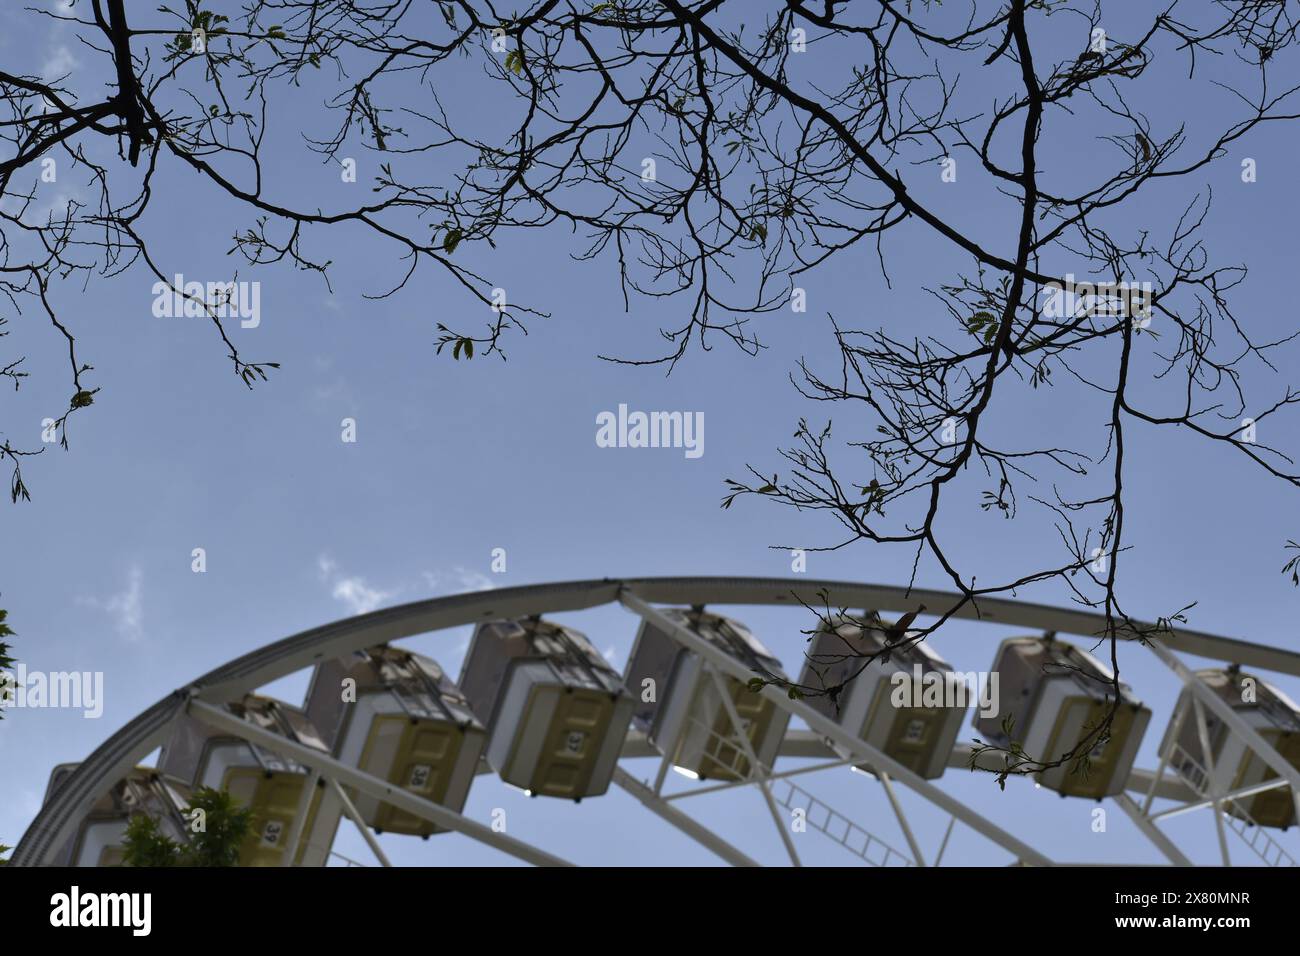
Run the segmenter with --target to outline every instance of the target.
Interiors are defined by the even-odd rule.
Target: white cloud
[[[129,641],[137,641],[144,637],[143,622],[143,572],[139,566],[133,564],[128,570],[127,582],[125,587],[104,600],[93,598],[79,598],[77,603],[103,611],[111,617],[118,634]]]
[[[314,386],[312,390],[313,398],[318,402],[326,403],[338,399],[354,404],[353,396],[354,394],[348,383],[341,379],[337,379],[329,384]]]
[[[43,82],[50,83],[62,79],[79,67],[80,63],[66,45],[60,44],[51,49],[41,66],[41,74]]]
[[[423,571],[422,575],[428,587],[435,591],[443,590],[450,593],[493,590],[496,585],[488,575],[458,565],[448,572],[435,572]]]
[[[362,614],[374,610],[398,594],[398,590],[388,591],[370,586],[364,579],[358,576],[349,576],[341,573],[336,563],[328,555],[322,555],[317,559],[321,578],[331,589],[332,597],[347,606],[352,614]]]
[[[61,189],[56,192],[45,201],[35,205],[32,221],[42,225],[49,223],[52,219],[55,223],[65,220],[70,216],[75,220],[79,219],[78,211],[69,208],[72,203],[82,204],[83,195],[80,189],[75,186],[70,189]]]
[[[319,578],[329,587],[332,597],[343,604],[354,614],[366,613],[386,604],[410,588],[409,584],[387,589],[374,586],[362,577],[343,572],[336,561],[326,553],[318,557]],[[456,566],[447,571],[439,572],[422,571],[421,576],[428,589],[438,594],[451,594],[492,590],[496,585],[488,575],[462,566]]]

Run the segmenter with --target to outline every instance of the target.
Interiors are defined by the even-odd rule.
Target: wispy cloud
[[[328,383],[313,386],[311,393],[314,400],[321,403],[344,404],[355,405],[355,393],[347,381],[337,378]]]
[[[70,218],[77,218],[78,209],[70,208],[73,203],[82,204],[82,192],[76,185],[69,189],[61,189],[51,194],[45,201],[35,204],[33,221],[42,224],[52,221],[59,222]]]
[[[376,609],[400,593],[400,589],[390,591],[371,586],[361,576],[347,575],[341,572],[336,562],[327,555],[322,555],[317,559],[321,580],[331,588],[332,597],[346,606],[354,614],[362,614]]]
[[[344,605],[354,614],[366,613],[386,604],[403,593],[412,589],[411,582],[386,588],[374,585],[362,576],[346,573],[330,555],[321,553],[316,560],[320,579],[329,589],[332,597]],[[447,570],[437,572],[427,571],[420,572],[425,587],[436,594],[450,594],[491,590],[496,586],[489,575],[459,565]]]
[[[63,38],[67,36],[66,24],[55,21],[50,30],[44,56],[40,65],[40,77],[45,84],[59,84],[83,65]],[[42,224],[67,218],[70,212],[69,205],[82,202],[82,190],[75,184],[49,187],[42,178],[40,184],[42,197],[28,212],[34,214],[34,222]],[[76,12],[70,0],[53,0],[49,9],[57,17],[73,17]],[[51,111],[57,109],[52,102],[43,98],[44,109]],[[46,161],[56,158],[46,155]],[[42,167],[42,177],[46,170]]]
[[[77,603],[97,609],[107,614],[112,620],[119,635],[132,642],[142,639],[144,635],[143,620],[143,571],[138,565],[132,565],[128,570],[127,581],[123,589],[102,600],[97,598],[87,597],[78,598]]]
[[[41,66],[41,74],[43,82],[50,83],[64,78],[80,66],[80,63],[69,48],[64,44],[58,44],[51,48]]]
[[[479,571],[468,569],[458,565],[449,571],[439,572],[423,571],[422,576],[430,590],[448,593],[460,593],[470,591],[484,591],[494,589],[496,585],[489,576]]]

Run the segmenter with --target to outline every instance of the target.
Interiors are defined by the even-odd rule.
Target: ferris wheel
[[[946,592],[855,583],[757,578],[695,577],[590,580],[473,592],[387,608],[321,626],[255,650],[202,676],[143,711],[79,763],[56,767],[44,804],[14,850],[11,866],[114,865],[122,861],[127,822],[143,812],[179,841],[186,838],[188,799],[199,786],[223,789],[252,811],[253,824],[240,850],[240,865],[318,866],[341,861],[332,844],[345,818],[356,826],[380,865],[390,865],[377,832],[426,837],[451,830],[533,865],[566,865],[569,861],[462,813],[474,780],[487,773],[530,795],[582,802],[616,788],[730,865],[757,865],[753,851],[715,832],[688,811],[693,796],[749,789],[759,792],[791,864],[802,863],[789,825],[792,814],[868,866],[939,866],[954,827],[967,827],[987,840],[991,857],[1039,867],[1061,862],[944,789],[944,771],[977,763],[996,772],[1004,752],[979,753],[957,739],[971,717],[970,700],[942,696],[962,687],[961,672],[922,642],[897,642],[901,629],[878,614],[925,606],[1016,633],[1002,641],[992,666],[1002,710],[996,717],[975,709],[973,725],[983,740],[1007,745],[1010,727],[1027,753],[1065,752],[1103,712],[1115,712],[1109,734],[1089,755],[1089,774],[1051,767],[1035,776],[1038,786],[1066,797],[1111,802],[1126,815],[1170,865],[1191,865],[1162,822],[1195,811],[1211,814],[1224,864],[1233,863],[1229,836],[1245,845],[1254,864],[1296,865],[1281,839],[1300,811],[1300,709],[1262,675],[1300,675],[1300,653],[1179,628],[1131,641],[1131,653],[1152,653],[1183,687],[1164,729],[1154,770],[1134,765],[1154,714],[1127,685],[1116,703],[1112,672],[1084,648],[1106,629],[1103,615],[1002,599],[981,599],[976,606]],[[828,595],[837,606],[871,611],[822,622],[795,674],[740,620],[744,607],[818,604]],[[823,803],[802,784],[844,766],[861,770],[880,786],[896,818],[901,839],[882,836]],[[607,604],[626,608],[637,639],[624,671],[617,671],[584,635],[558,618]],[[468,625],[475,629],[458,678],[396,642]],[[923,852],[898,791],[907,790],[948,817],[938,852]],[[311,683],[300,705],[258,693],[270,683],[308,670]],[[656,774],[640,779],[624,765],[635,758],[657,758]],[[805,698],[782,684],[843,688]],[[690,781],[685,791],[664,792],[669,770]],[[1183,655],[1223,662],[1194,672]]]

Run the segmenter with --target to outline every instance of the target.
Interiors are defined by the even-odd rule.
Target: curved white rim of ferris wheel
[[[962,601],[952,592],[835,581],[741,577],[667,577],[593,580],[520,586],[440,597],[374,611],[313,628],[251,652],[212,671],[157,702],[121,728],[78,765],[37,814],[11,855],[10,866],[43,865],[71,835],[71,829],[96,799],[163,742],[172,722],[196,695],[211,704],[222,704],[320,661],[383,643],[491,619],[572,612],[635,599],[660,605],[820,605],[819,592],[826,591],[833,606],[902,612],[924,605],[933,615]],[[1004,599],[984,598],[960,607],[953,617],[1093,638],[1105,631],[1104,614]],[[1260,644],[1179,628],[1164,633],[1158,642],[1169,650],[1300,677],[1300,654]],[[810,756],[827,753],[818,734],[791,732],[781,755]],[[1188,797],[1181,785],[1171,779],[1160,792]],[[1185,680],[1188,672],[1166,652],[1166,660]],[[1148,783],[1151,773],[1136,770]]]

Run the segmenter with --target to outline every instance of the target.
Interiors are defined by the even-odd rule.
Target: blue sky
[[[239,274],[262,282],[261,325],[230,332],[248,359],[282,363],[270,382],[250,392],[236,380],[210,327],[197,320],[154,318],[150,276],[141,270],[54,291],[101,389],[92,408],[73,417],[69,452],[53,446],[24,469],[34,500],[0,509],[0,598],[18,635],[15,651],[30,669],[104,671],[107,702],[98,721],[67,711],[9,711],[0,727],[0,841],[13,843],[37,808],[53,765],[78,759],[148,704],[218,664],[297,631],[367,609],[465,590],[590,577],[698,574],[788,576],[788,543],[816,547],[837,543],[835,527],[759,501],[719,508],[725,481],[751,462],[770,471],[801,414],[820,422],[827,409],[801,401],[786,378],[797,359],[830,360],[829,312],[847,325],[884,326],[901,335],[951,332],[924,292],[970,264],[920,225],[905,224],[884,243],[893,288],[883,282],[871,251],[850,252],[808,278],[809,311],[757,317],[754,327],[768,348],[752,358],[719,340],[711,352],[692,351],[671,375],[602,363],[600,353],[644,358],[662,348],[656,329],[679,322],[684,300],[635,300],[626,314],[610,261],[574,262],[581,243],[561,230],[506,236],[495,251],[470,246],[458,254],[518,298],[552,313],[507,343],[508,362],[434,356],[435,325],[476,322],[485,312],[442,273],[422,270],[398,296],[373,301],[405,271],[394,249],[353,229],[311,234],[311,252],[334,260],[332,295],[316,276],[280,268]],[[1131,614],[1151,619],[1194,602],[1192,628],[1292,648],[1297,593],[1279,573],[1286,538],[1300,536],[1293,492],[1236,459],[1176,432],[1134,426],[1129,433],[1129,543],[1121,593]],[[1164,183],[1114,224],[1164,231],[1198,189],[1214,188],[1206,244],[1220,261],[1249,263],[1252,276],[1233,296],[1238,315],[1264,341],[1293,331],[1294,133],[1283,123],[1261,129],[1193,180]],[[525,798],[489,777],[478,778],[465,811],[481,821],[503,806],[512,834],[582,863],[714,863],[715,859],[617,792],[575,805]],[[942,785],[1059,860],[1159,859],[1114,808],[1105,834],[1091,831],[1091,805],[953,770]],[[143,228],[165,271],[207,281],[230,277],[229,237],[253,218],[175,164],[163,164]],[[366,201],[376,158],[360,149],[357,184],[301,147],[300,132],[319,133],[319,90],[306,88],[274,115],[267,192],[306,208],[340,208]],[[940,527],[953,551],[993,580],[1058,552],[1050,524],[1033,515],[1010,523],[972,507],[953,507]],[[3,352],[28,355],[29,383],[0,403],[0,427],[15,440],[38,442],[41,420],[66,402],[61,349],[50,326],[33,313],[15,316]],[[1063,382],[1053,393],[1011,386],[997,407],[999,432],[1034,440],[1063,433],[1092,453],[1105,446],[1096,395]],[[955,184],[940,184],[937,164],[905,173],[918,195],[1004,252],[1013,248],[1015,211],[966,161]],[[1192,82],[1170,62],[1141,105],[1165,133],[1182,121],[1201,135],[1231,115],[1232,63],[1210,61]],[[596,415],[619,406],[704,412],[705,454],[690,460],[679,450],[597,448]],[[6,6],[0,21],[0,54],[11,71],[102,71],[65,30]],[[756,791],[699,800],[699,816],[764,862],[781,862],[784,853]],[[904,844],[877,786],[844,770],[807,778],[806,788],[901,848]],[[809,576],[904,584],[911,555],[862,544],[808,557]],[[1155,712],[1138,764],[1149,767],[1178,687],[1172,676],[1139,649],[1122,659],[1125,678]],[[1083,177],[1103,157],[1105,127],[1046,130],[1050,174]],[[509,860],[453,834],[425,842],[382,837],[394,862],[493,864]],[[954,624],[932,640],[959,670],[986,670],[1005,629]],[[787,610],[734,610],[795,671],[807,619]],[[570,619],[621,666],[630,650],[636,620],[610,607]],[[1198,863],[1218,854],[1210,817],[1191,813],[1168,826]],[[1006,854],[959,825],[945,857],[948,863],[1005,862]],[[963,95],[984,110],[1013,75],[1004,67],[963,71]],[[467,635],[449,631],[411,641],[456,674]],[[905,794],[924,850],[933,856],[948,818]],[[797,844],[807,862],[847,863],[853,858],[813,833]],[[466,78],[450,102],[470,114],[495,101]],[[844,439],[869,431],[856,409],[831,410]],[[365,845],[344,825],[336,849],[368,862]],[[1248,379],[1271,398],[1283,382],[1257,367]],[[1242,158],[1258,160],[1259,182],[1240,181]],[[191,550],[206,549],[207,573],[191,573]],[[507,573],[491,572],[492,549],[507,549]],[[292,700],[305,689],[305,676],[275,689]],[[342,419],[356,419],[357,442],[340,441]],[[1066,600],[1058,588],[1023,595],[1042,602]],[[454,172],[422,158],[428,181]],[[943,587],[932,567],[921,567],[920,585]],[[1293,348],[1278,354],[1281,371],[1296,368]],[[48,201],[78,188],[74,175]]]

